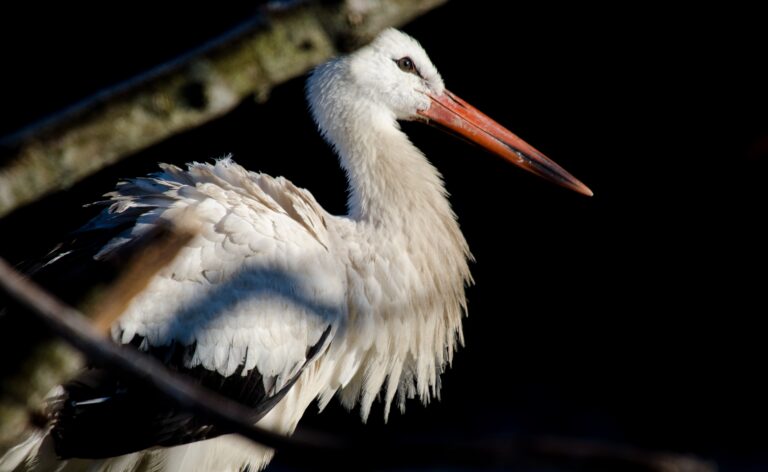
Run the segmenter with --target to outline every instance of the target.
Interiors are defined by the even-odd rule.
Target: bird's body
[[[462,339],[461,319],[466,310],[464,288],[470,281],[469,250],[449,204],[440,175],[398,127],[397,119],[443,119],[429,114],[438,96],[465,105],[444,89],[442,80],[422,49],[411,37],[389,29],[369,46],[318,68],[309,80],[308,97],[318,126],[337,152],[350,184],[348,215],[334,216],[323,210],[310,193],[283,179],[249,172],[228,158],[212,164],[192,164],[185,170],[166,164],[158,174],[121,183],[110,196],[109,206],[85,231],[116,231],[115,235],[94,257],[108,258],[164,220],[191,223],[198,234],[129,306],[112,330],[115,342],[134,345],[164,360],[169,366],[254,408],[257,424],[282,433],[291,433],[313,399],[323,408],[336,394],[346,407],[358,406],[364,419],[380,392],[388,415],[391,403],[415,396],[426,402],[439,392],[439,377]],[[2,471],[29,455],[42,457],[54,447],[57,456],[97,458],[86,470],[237,471],[248,465],[253,470],[267,464],[272,452],[232,435],[227,435],[168,404],[156,403],[138,387],[95,369],[64,389],[50,434],[37,434],[0,463]],[[64,470],[77,470],[86,463],[78,459],[60,463]]]

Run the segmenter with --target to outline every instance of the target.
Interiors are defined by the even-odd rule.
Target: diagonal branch
[[[384,0],[365,2],[347,1],[322,2],[297,1],[289,2],[268,2],[256,15],[219,37],[187,53],[138,76],[99,92],[46,119],[0,141],[0,217],[51,192],[64,189],[103,168],[173,135],[195,127],[227,113],[250,95],[264,100],[273,87],[301,74],[335,54],[338,47],[357,47],[371,39],[374,34],[389,26],[399,26],[446,0]]]
[[[16,302],[43,321],[47,327],[92,359],[120,370],[125,374],[154,386],[158,394],[173,400],[181,406],[220,427],[282,452],[281,461],[298,467],[315,468],[323,465],[332,466],[337,470],[370,470],[401,466],[418,467],[438,464],[497,468],[501,465],[520,465],[531,461],[544,463],[600,467],[610,466],[614,470],[632,470],[654,472],[713,472],[717,469],[713,464],[688,456],[656,453],[599,442],[539,437],[488,437],[459,441],[438,441],[421,439],[383,438],[377,441],[364,441],[303,430],[289,438],[259,428],[250,423],[251,412],[247,407],[200,387],[169,371],[158,361],[137,351],[108,342],[77,310],[67,306],[21,275],[0,258],[0,288],[7,292]],[[382,454],[381,451],[398,451],[398,454]]]
[[[80,312],[64,304],[14,270],[4,260],[0,259],[0,287],[25,309],[34,314],[59,336],[82,352],[89,358],[102,362],[151,385],[162,395],[172,399],[185,408],[228,430],[270,447],[287,450],[320,447],[339,447],[338,442],[331,438],[319,436],[287,438],[253,426],[247,422],[251,412],[245,406],[210,392],[170,372],[158,361],[138,351],[108,342],[87,320]]]
[[[196,233],[190,227],[169,222],[156,226],[137,243],[138,247],[132,250],[125,265],[116,280],[98,293],[90,303],[86,301],[84,310],[89,316],[96,331],[102,334],[108,334],[111,326],[126,309],[133,298],[146,289],[151,280],[159,271],[173,260],[179,253],[194,237]]]

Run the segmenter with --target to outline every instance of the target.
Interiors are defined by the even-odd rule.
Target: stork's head
[[[444,85],[441,77],[423,49],[415,39],[395,29],[387,29],[368,45],[347,56],[340,57],[318,67],[310,77],[307,88],[309,102],[316,120],[324,132],[334,125],[326,119],[332,115],[336,122],[344,112],[354,113],[356,120],[371,114],[380,115],[381,119],[394,120],[414,120],[419,118],[418,111],[430,107],[430,95],[438,96],[444,92]]]
[[[308,98],[315,119],[323,133],[337,147],[347,131],[346,124],[365,116],[385,122],[397,120],[419,120],[462,136],[524,169],[557,184],[589,196],[593,193],[581,182],[527,143],[446,89],[440,75],[419,43],[408,35],[394,29],[387,29],[367,46],[350,55],[319,66],[311,76],[307,88]]]
[[[381,104],[393,113],[398,120],[413,120],[419,118],[418,111],[430,107],[429,95],[441,95],[445,88],[441,77],[424,50],[416,40],[396,29],[388,29],[383,32],[369,45],[351,56],[349,64],[350,74],[355,83],[368,94],[369,98]]]

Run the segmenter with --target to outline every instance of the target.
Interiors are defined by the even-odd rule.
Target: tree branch
[[[23,308],[34,314],[53,332],[85,354],[89,359],[108,365],[150,385],[160,394],[173,400],[181,406],[209,420],[224,429],[241,435],[266,446],[290,450],[317,447],[340,447],[335,440],[326,437],[298,438],[290,440],[282,436],[252,426],[247,419],[252,416],[250,410],[241,404],[212,393],[169,371],[158,361],[138,351],[109,342],[94,328],[80,312],[64,304],[14,270],[4,260],[0,259],[0,287],[6,292]]]
[[[42,330],[34,317],[22,316],[18,313],[7,313],[0,303],[0,327],[4,327],[0,341],[3,346],[10,344],[16,347],[12,350],[5,348],[6,364],[0,374],[0,447],[15,440],[29,426],[30,414],[40,410],[46,396],[51,389],[68,380],[80,370],[83,364],[80,353],[56,337],[51,337],[46,330]],[[172,260],[194,235],[194,228],[183,221],[158,225],[130,246],[129,254],[121,254],[119,261],[112,261],[112,267],[103,284],[89,288],[80,303],[98,332],[106,335],[113,321],[119,317],[132,299],[145,288],[156,273]],[[22,332],[25,343],[19,343],[17,337]]]
[[[358,47],[385,27],[401,25],[446,0],[379,0],[375,2],[292,2],[287,6],[267,6],[257,15],[225,34],[186,54],[130,80],[100,92],[47,119],[0,141],[0,152],[6,156],[0,171],[0,216],[53,191],[64,189],[106,166],[169,137],[225,114],[247,97],[252,96],[264,100],[274,86],[299,75],[334,55],[340,45],[344,48]]]
[[[108,334],[112,325],[125,310],[132,299],[146,288],[151,280],[161,269],[174,260],[179,253],[195,235],[193,231],[177,224],[166,223],[155,227],[146,235],[142,237],[138,249],[131,254],[127,263],[115,282],[93,296],[93,300],[85,303],[84,310],[89,316],[96,331],[104,335]]]
[[[129,376],[151,385],[158,393],[219,427],[280,451],[282,462],[298,467],[317,468],[324,465],[333,466],[335,470],[370,470],[401,466],[410,467],[444,465],[480,467],[497,467],[501,465],[517,465],[533,461],[551,464],[562,464],[654,472],[713,472],[717,469],[713,464],[692,457],[643,451],[638,449],[591,441],[558,438],[492,437],[458,441],[438,441],[415,438],[408,439],[387,437],[374,441],[340,437],[301,429],[290,438],[261,429],[250,423],[251,412],[247,407],[205,389],[166,369],[161,363],[141,352],[109,342],[76,310],[65,305],[15,271],[0,258],[0,287],[24,308],[44,322],[46,326],[92,360],[119,370]],[[397,454],[383,454],[382,451],[397,451]]]

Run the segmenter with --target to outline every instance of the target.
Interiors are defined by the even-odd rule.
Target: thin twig
[[[224,429],[241,435],[266,446],[288,450],[340,446],[333,438],[317,435],[311,438],[299,437],[292,439],[258,428],[247,422],[252,412],[243,405],[210,392],[177,375],[173,375],[158,361],[137,351],[108,342],[87,320],[80,312],[64,304],[14,270],[8,263],[0,258],[0,287],[22,306],[36,315],[54,332],[81,351],[89,358],[109,365],[152,386],[162,395],[172,399],[184,408],[206,418]]]
[[[200,387],[169,371],[161,363],[142,353],[109,342],[92,327],[81,313],[59,301],[14,270],[0,258],[0,287],[21,305],[42,320],[50,329],[83,352],[91,359],[120,370],[127,375],[141,380],[154,387],[158,394],[175,401],[178,405],[206,419],[221,429],[239,434],[256,442],[280,450],[282,462],[295,466],[317,468],[322,465],[333,465],[336,470],[369,470],[407,466],[414,467],[440,464],[478,468],[520,464],[531,460],[549,463],[575,463],[581,466],[590,465],[610,466],[615,470],[632,470],[654,472],[712,472],[717,469],[713,464],[693,457],[644,451],[638,449],[597,442],[559,438],[495,437],[457,441],[439,441],[419,439],[381,438],[376,441],[364,441],[310,431],[303,429],[290,438],[264,430],[249,423],[251,412],[245,406]],[[397,451],[397,454],[382,454],[381,451]]]
[[[717,467],[713,462],[705,461],[693,456],[649,451],[630,446],[620,445],[591,440],[551,437],[539,437],[529,444],[528,452],[531,456],[550,463],[556,462],[590,464],[601,467],[607,470],[629,470],[663,472],[716,472]]]

